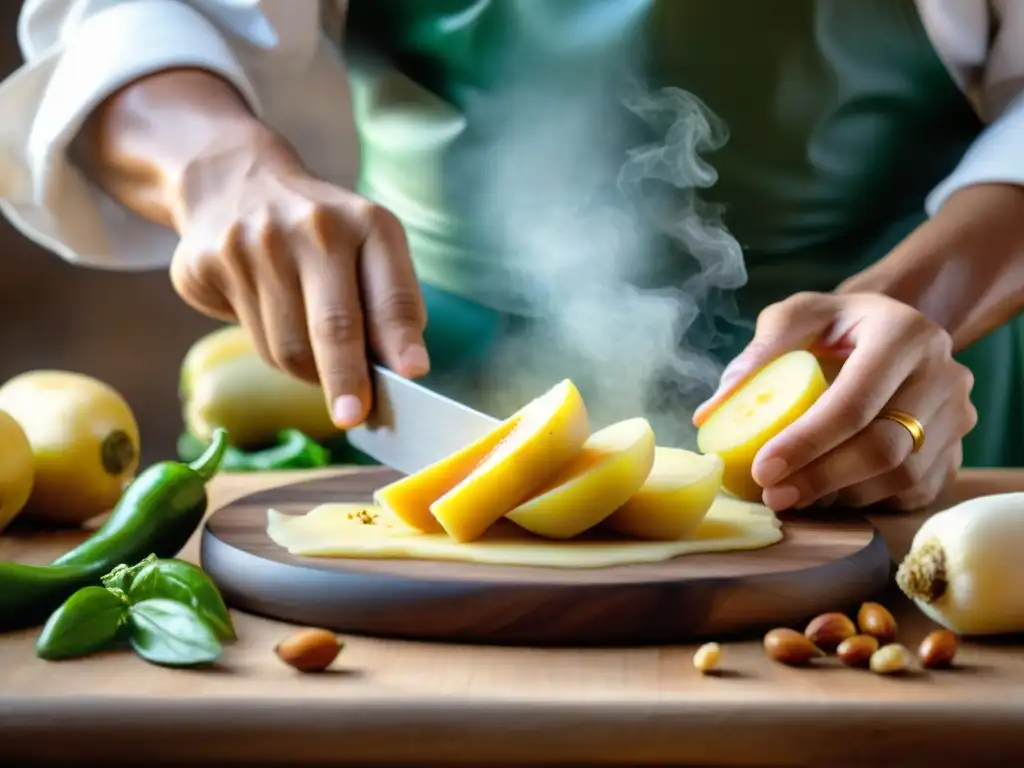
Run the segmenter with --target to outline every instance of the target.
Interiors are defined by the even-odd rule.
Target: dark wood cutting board
[[[268,507],[287,514],[301,514],[325,502],[368,502],[374,490],[399,477],[392,470],[368,467],[346,475],[285,485],[240,498],[210,516],[201,539],[201,562],[232,607],[272,618],[346,633],[409,639],[520,645],[606,645],[662,644],[712,638],[784,624],[796,625],[823,611],[852,609],[884,588],[892,570],[885,541],[864,518],[829,511],[810,516],[784,517],[784,541],[763,550],[685,556],[661,563],[578,570],[425,561],[309,558],[292,556],[269,539],[265,531]]]

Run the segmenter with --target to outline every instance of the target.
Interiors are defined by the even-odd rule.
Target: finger
[[[890,324],[883,328],[871,327],[867,324],[859,331],[857,345],[851,353],[833,383],[809,409],[765,445],[757,454],[752,470],[754,479],[765,488],[776,483],[811,463],[866,428],[893,397],[919,363],[923,353],[921,346],[913,346],[909,324]]]
[[[916,510],[934,503],[951,484],[955,479],[962,465],[962,441],[957,441],[944,455],[937,464],[937,468],[933,474],[932,482],[926,483],[911,490],[897,495],[885,501],[885,507],[898,511],[909,511]]]
[[[183,241],[178,247],[173,256],[169,272],[172,285],[181,298],[192,307],[203,314],[228,322],[234,322],[238,319],[224,293],[224,288],[217,268],[216,257],[193,251],[189,245]]]
[[[909,462],[914,440],[906,428],[888,419],[876,419],[853,437],[784,479],[780,484],[765,487],[763,502],[772,509],[803,508],[826,496],[880,476],[892,474],[900,470],[913,474],[929,467],[954,438],[953,431],[941,414],[947,394],[944,388],[937,387],[928,375],[921,374],[910,377],[887,406],[913,414],[924,426],[928,437],[921,451]]]
[[[319,379],[335,424],[343,429],[357,425],[365,419],[371,399],[357,261],[354,254],[348,252],[354,245],[331,212],[316,213],[315,229],[327,253],[320,251],[301,260],[300,277],[305,305],[309,337]]]
[[[903,466],[888,474],[844,490],[841,494],[842,502],[851,507],[862,508],[881,504],[890,509],[903,511],[921,508],[932,503],[955,473],[954,465],[958,467],[959,463],[957,444],[943,451],[932,464],[924,468],[911,471],[909,478]]]
[[[758,317],[754,337],[744,350],[722,372],[718,389],[707,401],[698,407],[693,416],[693,424],[699,428],[717,407],[742,384],[771,361],[787,352],[810,347],[817,338],[828,329],[833,320],[836,304],[832,297],[826,294],[800,293],[764,309]]]
[[[251,265],[253,261],[242,224],[236,224],[229,229],[223,248],[217,259],[218,273],[223,280],[224,292],[240,325],[244,327],[256,351],[268,365],[276,365],[268,345],[257,288],[257,284]]]
[[[926,440],[920,452],[908,456],[906,460],[885,472],[859,483],[851,484],[841,492],[845,504],[856,507],[870,506],[901,496],[913,500],[920,497],[930,497],[941,485],[940,481],[947,469],[946,460],[951,449],[959,444],[959,434],[956,430],[953,409],[947,404],[926,429]],[[896,434],[903,431],[902,442],[913,442],[909,431],[894,422],[890,422],[890,428]],[[935,473],[940,470],[938,480]]]
[[[279,258],[292,249],[277,226],[267,225],[260,237],[261,246],[267,251],[267,257],[259,260],[261,272],[258,278],[259,304],[269,355],[279,368],[310,383],[319,384],[319,378],[310,341],[301,283],[294,258]]]
[[[410,378],[422,376],[428,373],[430,365],[423,337],[426,320],[424,304],[410,256],[404,231],[398,219],[385,209],[372,208],[372,223],[362,247],[359,263],[368,336],[372,348],[384,364],[401,375]]]

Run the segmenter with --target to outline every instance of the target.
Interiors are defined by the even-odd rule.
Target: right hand
[[[353,193],[312,177],[302,166],[292,149],[275,137],[260,134],[229,139],[229,147],[213,148],[189,167],[177,191],[175,222],[181,238],[170,268],[173,285],[184,300],[202,313],[244,326],[259,353],[269,364],[323,387],[334,422],[343,430],[363,421],[372,403],[366,343],[381,362],[401,375],[412,378],[427,374],[429,362],[424,342],[425,310],[402,225],[391,212]]]

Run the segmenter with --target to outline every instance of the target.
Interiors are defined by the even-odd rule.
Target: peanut
[[[823,651],[819,648],[804,635],[794,630],[786,628],[779,628],[769,631],[765,636],[763,642],[764,647],[769,656],[777,662],[791,666],[799,666],[807,664],[811,659],[825,655]]]
[[[958,641],[955,634],[947,630],[936,630],[926,636],[920,645],[918,653],[922,666],[928,669],[937,669],[951,666],[958,648]]]
[[[336,658],[343,646],[335,634],[324,629],[308,628],[299,631],[279,643],[274,649],[279,658],[287,664],[302,672],[320,672],[326,669]]]
[[[819,615],[810,622],[803,633],[810,641],[825,651],[835,650],[844,641],[857,633],[856,625],[845,615],[838,612],[830,612]]]
[[[721,657],[721,648],[719,644],[711,642],[700,646],[695,653],[693,659],[693,664],[696,669],[703,673],[707,673],[712,671],[717,667]]]
[[[870,670],[876,674],[887,675],[902,673],[910,667],[911,661],[911,656],[908,650],[902,645],[895,643],[891,643],[880,648],[870,657],[869,666]]]
[[[894,642],[897,634],[897,623],[892,614],[883,606],[877,603],[868,602],[861,605],[857,615],[857,624],[861,633],[873,636],[883,645]]]
[[[854,635],[841,642],[836,651],[837,657],[844,665],[852,667],[867,667],[871,657],[879,647],[879,643],[877,639],[869,635]]]

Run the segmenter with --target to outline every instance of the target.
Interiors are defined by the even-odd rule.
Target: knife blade
[[[494,418],[432,391],[379,365],[371,365],[374,392],[373,409],[365,423],[346,431],[347,442],[372,458],[407,475],[416,472],[461,449],[493,430],[501,422]]]

